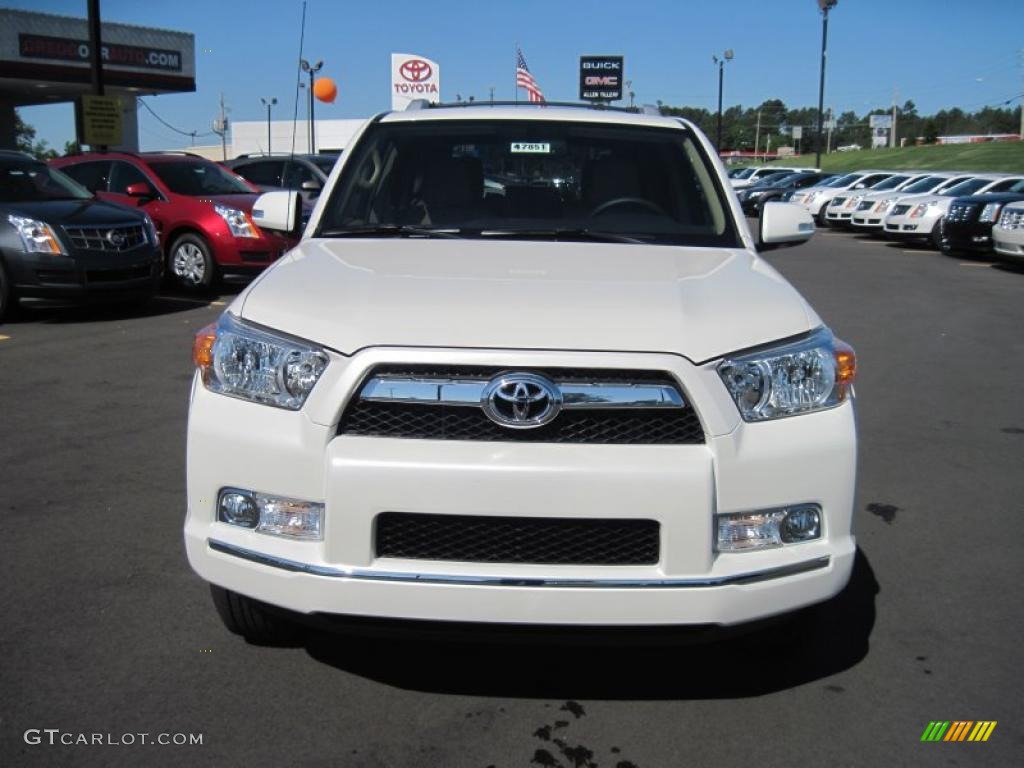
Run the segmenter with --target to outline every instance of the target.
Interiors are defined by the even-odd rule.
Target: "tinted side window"
[[[111,161],[94,161],[62,166],[60,170],[72,178],[91,192],[107,191],[108,181],[111,165]]]
[[[232,170],[253,183],[262,186],[271,186],[278,187],[282,186],[281,179],[284,161],[262,161],[234,166]]]
[[[142,183],[146,183],[153,186],[142,172],[132,164],[121,161],[113,163],[110,179],[109,191],[114,193],[127,194],[127,187],[132,184]]]
[[[318,181],[313,172],[307,167],[299,163],[289,161],[282,186],[289,189],[300,189],[302,184],[307,181]]]

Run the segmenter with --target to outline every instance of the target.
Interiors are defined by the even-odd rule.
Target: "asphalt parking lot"
[[[208,765],[499,768],[539,766],[635,768],[744,765],[1019,765],[1024,739],[1024,676],[1018,657],[1024,622],[1024,559],[1018,539],[1024,504],[1024,272],[824,230],[806,245],[767,255],[859,355],[860,467],[856,523],[860,552],[850,588],[800,637],[639,646],[628,635],[608,646],[575,648],[551,639],[516,645],[405,638],[372,641],[316,633],[295,648],[255,648],[222,629],[204,584],[190,571],[183,552],[184,450],[192,333],[215,318],[231,295],[209,301],[163,296],[146,313],[33,305],[0,329],[0,485],[3,628],[0,632],[0,765]],[[25,731],[50,728],[73,734],[202,734],[202,745],[27,745]],[[931,720],[998,721],[987,743],[920,743],[922,733]]]

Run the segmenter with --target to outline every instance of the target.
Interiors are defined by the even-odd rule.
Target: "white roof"
[[[429,107],[386,113],[381,119],[382,123],[461,120],[523,120],[604,123],[679,129],[681,123],[690,124],[677,118],[584,106],[577,107],[547,106],[525,102],[521,105],[490,105],[485,102],[475,102],[466,106]]]

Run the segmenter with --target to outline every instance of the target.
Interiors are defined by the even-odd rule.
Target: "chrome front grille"
[[[831,201],[830,206],[838,208],[848,199],[845,197],[836,197]]]
[[[75,248],[86,250],[117,252],[129,250],[145,243],[147,239],[145,229],[142,225],[131,225],[127,226],[99,227],[63,227]]]
[[[1006,230],[1011,230],[1024,228],[1024,210],[1018,209],[1004,209],[1001,217],[999,221],[999,227]]]
[[[912,205],[906,204],[897,204],[892,208],[891,215],[902,215],[909,211]]]
[[[559,411],[551,420],[533,426],[499,423],[485,403],[488,387],[511,372],[507,369],[473,366],[388,366],[377,366],[366,377],[341,416],[338,435],[444,440],[611,444],[702,444],[705,438],[699,419],[671,375],[663,371],[641,370],[550,368],[515,370],[515,375],[537,376],[554,385],[559,399]]]
[[[875,205],[875,201],[866,200],[861,202],[857,208],[858,211],[867,211],[871,209]]]
[[[958,223],[965,222],[971,219],[976,206],[972,204],[960,203],[952,204],[946,216],[947,222]]]

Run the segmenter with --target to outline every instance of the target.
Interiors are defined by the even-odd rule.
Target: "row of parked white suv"
[[[896,239],[925,241],[941,248],[943,218],[956,198],[992,193],[1024,191],[1024,175],[1018,174],[947,171],[937,172],[919,172],[867,169],[838,176],[817,186],[797,191],[790,197],[789,202],[801,205],[812,215],[820,226],[847,226],[861,232],[875,232]],[[1007,206],[1007,211],[1020,210],[1014,206]]]

